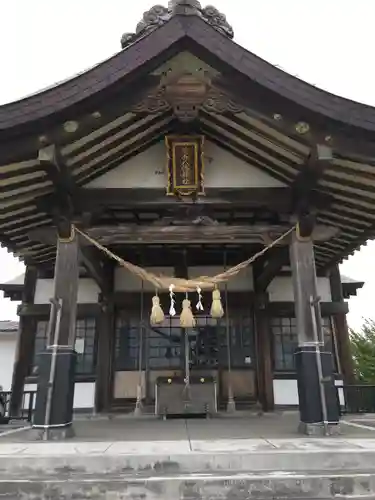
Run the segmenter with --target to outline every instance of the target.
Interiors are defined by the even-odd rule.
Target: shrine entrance
[[[215,384],[217,411],[224,410],[231,402],[243,408],[251,407],[258,399],[256,341],[251,293],[228,295],[228,312],[223,319],[216,320],[204,311],[196,315],[196,327],[185,329],[180,326],[180,316],[167,316],[160,326],[151,325],[149,319],[149,308],[143,309],[143,315],[138,311],[119,306],[116,311],[115,342],[112,405],[114,409],[132,409],[137,403],[140,396],[144,406],[151,412],[155,404],[157,383],[161,380],[212,380]],[[233,302],[238,301],[240,294],[243,303],[235,308],[229,306]],[[144,298],[139,297],[139,303],[145,303]]]

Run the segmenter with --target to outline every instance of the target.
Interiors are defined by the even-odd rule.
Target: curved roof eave
[[[168,24],[144,37],[118,53],[85,71],[24,98],[0,106],[0,133],[12,128],[18,128],[36,121],[42,120],[54,114],[63,112],[80,103],[113,86],[119,81],[127,78],[131,79],[134,75],[141,76],[143,68],[147,65],[148,71],[153,62],[157,66],[161,57],[171,51],[172,46],[185,36],[178,19],[172,19]],[[168,31],[168,37],[164,32]]]
[[[184,38],[190,41],[193,48],[200,48],[220,62],[228,69],[232,69],[236,74],[249,79],[277,95],[300,106],[306,110],[349,126],[365,130],[369,132],[375,132],[375,108],[371,106],[340,97],[307,83],[260,58],[221,34],[197,16],[174,16],[170,21],[141,38],[125,49],[84,72],[35,94],[17,101],[0,106],[0,132],[19,127],[38,120],[42,120],[53,114],[63,112],[75,105],[101,92],[120,81],[142,73],[142,68],[150,70],[150,66],[157,66],[160,60],[164,59],[173,53],[172,47]]]

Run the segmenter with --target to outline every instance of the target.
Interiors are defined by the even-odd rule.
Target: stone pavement
[[[297,439],[197,440],[185,441],[61,442],[0,443],[0,496],[6,498],[70,499],[89,498],[93,499],[172,500],[215,500],[282,499],[375,498],[375,439],[342,438],[310,439]]]
[[[93,499],[172,500],[215,500],[282,499],[375,498],[375,432],[371,426],[372,417],[347,420],[341,436],[326,438],[308,438],[298,435],[295,430],[296,416],[286,414],[251,418],[228,417],[223,419],[203,420],[173,420],[165,422],[148,418],[82,419],[75,422],[76,438],[65,442],[35,442],[28,439],[28,431],[0,436],[0,498],[70,499],[89,498]]]
[[[208,419],[170,419],[166,421],[160,420],[151,415],[146,415],[140,418],[129,415],[116,415],[91,417],[82,415],[76,418],[74,424],[76,436],[73,440],[82,442],[97,441],[174,441],[233,439],[303,439],[303,435],[297,432],[299,419],[298,412],[292,411],[279,413],[273,413],[261,415],[249,412],[239,412],[234,415],[230,414],[222,414],[216,418]],[[341,437],[375,437],[375,429],[371,427],[371,422],[375,423],[375,418],[371,416],[356,417],[345,417],[341,426]],[[35,438],[31,433],[17,433],[8,435],[0,435],[0,443],[5,441],[9,442],[28,441]]]

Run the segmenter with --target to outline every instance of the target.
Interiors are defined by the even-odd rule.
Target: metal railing
[[[2,424],[7,423],[11,420],[23,420],[28,422],[32,421],[33,412],[35,407],[35,403],[36,391],[24,391],[21,405],[19,413],[16,415],[11,415],[10,409],[11,405],[11,399],[12,391],[0,391],[0,423]]]
[[[344,385],[342,389],[343,389],[345,401],[345,413],[375,413],[375,385],[361,385]]]

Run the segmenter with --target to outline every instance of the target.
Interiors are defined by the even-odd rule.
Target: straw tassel
[[[160,304],[160,300],[157,294],[152,298],[152,308],[150,317],[150,321],[151,325],[156,325],[161,324],[164,320],[164,313],[162,309]]]
[[[221,296],[220,291],[219,289],[215,288],[212,293],[212,302],[211,309],[210,313],[212,318],[221,318],[224,316],[224,312],[221,300]]]
[[[182,328],[191,328],[195,327],[196,323],[196,321],[193,315],[191,307],[191,301],[187,298],[186,297],[183,301],[182,306],[182,311],[180,317],[180,324]]]

